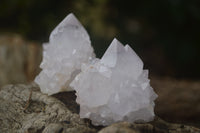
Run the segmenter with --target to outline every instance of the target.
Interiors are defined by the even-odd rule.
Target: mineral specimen
[[[114,123],[114,122],[125,121],[133,122],[138,121],[151,121],[154,117],[154,101],[157,97],[149,83],[148,74],[148,70],[143,70],[143,63],[137,55],[131,48],[128,44],[124,47],[117,39],[114,39],[109,47],[101,59],[96,59],[89,65],[83,63],[81,70],[82,72],[78,74],[74,80],[70,85],[72,87],[76,90],[77,100],[76,100],[80,105],[80,118],[91,118],[93,125],[108,125]]]
[[[68,86],[75,76],[80,72],[81,66],[82,63],[86,63],[90,61],[94,56],[95,58],[88,33],[86,31],[80,23],[73,14],[69,14],[52,32],[49,39],[49,43],[43,44],[43,60],[40,66],[42,69],[41,73],[35,78],[35,82],[40,86],[42,92],[47,94],[50,95],[58,92],[70,90]]]

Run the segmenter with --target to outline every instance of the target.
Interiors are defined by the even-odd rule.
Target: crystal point
[[[74,15],[75,14],[71,13],[65,17],[60,24],[56,26],[56,27],[51,33],[49,38],[50,42],[52,42],[56,40],[58,40],[56,39],[60,37],[58,36],[65,35],[66,35],[66,32],[72,32],[69,30],[73,29],[71,30],[76,29],[78,29],[82,30],[82,34],[84,34],[88,39],[89,37],[86,31],[78,20]],[[73,30],[75,31],[77,30]]]
[[[122,42],[120,42],[115,38],[111,43],[110,45],[104,54],[101,60],[101,64],[102,63],[111,67],[114,67],[115,66],[117,62],[117,57],[119,52],[120,53],[122,51],[124,51],[124,46],[120,43]]]
[[[49,43],[47,43],[43,44],[43,58],[42,62],[40,66],[42,69],[41,73],[35,78],[35,82],[39,85],[41,90],[43,93],[47,93],[49,95],[57,93],[62,91],[66,91],[70,90],[69,84],[80,71],[82,62],[83,63],[88,63],[94,56],[93,50],[88,33],[74,15],[71,13],[53,30],[51,34],[49,39]]]
[[[91,118],[93,125],[108,125],[114,123],[114,122],[125,121],[133,122],[138,121],[151,121],[154,116],[154,101],[157,96],[151,87],[149,83],[148,75],[148,71],[143,69],[143,62],[139,57],[132,49],[129,45],[124,46],[115,38],[110,45],[101,59],[99,61],[98,59],[92,63],[88,65],[84,65],[82,72],[77,75],[75,80],[69,85],[76,90],[77,101],[80,105],[80,118]]]

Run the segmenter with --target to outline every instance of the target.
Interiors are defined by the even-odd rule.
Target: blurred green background
[[[11,32],[18,33],[30,40],[35,40],[41,42],[48,41],[48,37],[50,33],[54,28],[65,16],[71,12],[74,13],[87,30],[91,37],[92,44],[98,57],[101,57],[112,40],[115,37],[120,40],[124,44],[129,44],[137,52],[144,62],[146,68],[150,69],[150,73],[162,76],[171,76],[179,78],[200,78],[200,31],[200,0],[167,0],[163,1],[157,0],[146,0],[138,1],[132,0],[128,1],[124,0],[63,0],[0,0],[0,32]]]

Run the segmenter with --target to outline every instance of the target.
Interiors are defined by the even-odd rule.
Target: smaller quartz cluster
[[[81,64],[89,62],[95,55],[93,52],[93,48],[92,48],[89,36],[87,32],[73,14],[71,13],[53,30],[51,34],[49,39],[49,43],[47,43],[43,44],[43,57],[42,64],[41,62],[40,66],[42,69],[41,73],[36,77],[35,82],[39,85],[42,92],[47,94],[50,95],[63,91],[67,91],[71,89],[70,87],[69,89],[69,83],[73,80],[77,73],[79,73],[81,68]]]
[[[143,70],[143,63],[136,53],[131,49],[129,45],[124,46],[115,38],[101,59],[95,59],[92,64],[82,66],[81,72],[70,85],[76,90],[77,101],[80,105],[80,118],[91,118],[93,125],[108,125],[120,121],[127,121],[131,122],[138,121],[151,121],[154,117],[154,101],[157,97],[149,83],[148,74],[148,70]]]
[[[42,69],[41,73],[36,77],[35,81],[40,87],[42,92],[51,95],[63,91],[68,91],[74,89],[76,92],[77,97],[76,101],[80,104],[80,118],[87,118],[91,119],[94,125],[108,125],[115,122],[124,121],[134,122],[137,121],[143,121],[147,122],[152,120],[154,117],[154,101],[157,97],[149,83],[148,74],[148,70],[143,70],[143,63],[142,61],[129,45],[124,46],[116,39],[114,39],[101,59],[96,58],[87,32],[73,14],[69,14],[53,31],[50,36],[49,43],[43,44],[43,60],[40,66]]]

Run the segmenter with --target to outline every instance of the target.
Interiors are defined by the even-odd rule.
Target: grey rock
[[[113,124],[112,125],[105,128],[104,128],[97,133],[138,133],[140,132],[136,130],[138,129],[133,129],[132,126],[133,125],[127,122],[122,122]]]
[[[145,123],[141,124],[137,123],[133,124],[126,122],[122,122],[113,124],[105,128],[104,128],[97,133],[200,133],[200,129],[193,127],[180,124],[174,124],[168,123],[164,121],[157,117],[156,117],[154,121],[150,123]]]
[[[65,92],[50,96],[43,94],[39,91],[39,87],[33,83],[26,85],[22,84],[14,85],[8,85],[0,89],[0,132],[3,133],[58,133],[92,133],[96,132],[103,133],[142,133],[146,132],[151,133],[200,133],[200,129],[194,127],[181,124],[175,124],[166,122],[157,117],[155,119],[153,122],[145,123],[134,123],[122,122],[113,124],[107,127],[96,127],[92,125],[89,120],[84,119],[80,119],[78,112],[79,108],[75,101],[75,92]]]
[[[42,58],[42,47],[38,43],[34,42],[27,41],[20,36],[16,34],[1,34],[0,37],[0,88],[4,85],[12,83],[12,84],[17,83],[26,83],[32,81],[39,72],[40,71],[39,66],[40,63]]]
[[[47,133],[56,132],[63,133],[67,132],[74,133],[95,132],[95,129],[89,127],[89,123],[84,121],[85,120],[80,119],[79,115],[71,112],[64,104],[55,98],[43,94],[39,92],[39,88],[34,84],[26,85],[20,84],[22,85],[9,85],[1,88],[0,93],[0,132],[5,133],[17,132],[22,133],[26,133],[24,132],[31,133],[42,132]]]

